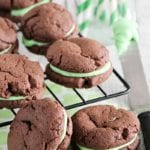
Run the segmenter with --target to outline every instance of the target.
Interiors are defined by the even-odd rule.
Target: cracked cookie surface
[[[24,16],[22,20],[22,30],[26,38],[31,39],[33,39],[42,42],[50,42],[54,40],[56,40],[60,38],[64,38],[65,34],[69,31],[74,24],[74,22],[70,13],[65,8],[60,5],[53,3],[47,3],[49,4],[44,4],[40,6],[33,9]]]
[[[1,10],[5,10],[18,9],[27,7],[32,5],[42,0],[0,0],[0,8]]]
[[[61,40],[57,41],[48,48],[47,55],[48,61],[53,65],[60,69],[70,72],[81,73],[86,73],[94,71],[98,69],[103,68],[104,65],[109,62],[109,57],[108,50],[101,44],[94,40],[93,40],[86,38],[72,38],[72,39],[65,41],[67,40]],[[48,76],[51,80],[66,86],[71,87],[76,87],[80,88],[85,87],[91,87],[101,83],[107,79],[110,75],[112,71],[112,67],[106,72],[100,75],[95,76],[91,77],[80,78],[66,77],[52,71],[48,64],[46,71],[46,72]]]
[[[73,125],[73,141],[78,144],[83,145],[83,146],[95,149],[98,148],[106,149],[114,147],[125,144],[132,140],[135,135],[139,132],[139,128],[140,128],[139,122],[136,116],[133,112],[122,109],[117,109],[112,106],[105,105],[103,106],[98,106],[88,107],[83,109],[78,112],[72,117]]]
[[[11,10],[17,10],[25,8],[30,6],[43,0],[0,0],[0,16],[8,18],[13,21],[17,23],[21,22],[22,17],[20,16],[21,17],[17,16],[12,16],[11,14]]]
[[[72,132],[72,123],[69,117],[68,120],[67,132],[64,140],[61,143],[60,138],[61,134],[64,129],[64,116],[63,109],[58,102],[54,101],[52,101],[46,98],[46,99],[35,101],[27,105],[20,109],[11,125],[10,130],[8,137],[8,150],[23,150],[21,149],[28,150],[54,150],[57,146],[57,150],[66,150],[69,144]]]
[[[60,5],[53,3],[47,3],[49,4],[44,4],[40,6],[33,9],[29,12],[23,17],[21,25],[21,29],[26,39],[27,38],[29,40],[35,40],[35,41],[47,43],[48,44],[44,46],[43,52],[40,52],[40,51],[39,47],[41,47],[43,46],[40,46],[34,45],[29,47],[27,46],[32,52],[36,53],[46,53],[47,46],[54,42],[55,40],[67,38],[76,37],[78,36],[78,33],[76,25],[70,13],[65,8]],[[73,26],[75,26],[74,27],[73,31],[66,36],[67,33],[71,30]]]
[[[44,79],[44,74],[38,62],[34,62],[27,59],[27,57],[15,54],[6,54],[0,56],[0,97],[7,98],[8,98],[11,96],[17,96],[15,95],[22,96],[26,96],[26,97],[31,99],[34,98],[41,98],[43,95],[45,90]]]
[[[18,43],[16,31],[16,27],[15,24],[8,19],[0,17],[0,52],[2,52],[6,49],[10,47],[8,46],[11,46],[10,50],[7,52],[5,53],[13,53],[17,51],[18,47]]]

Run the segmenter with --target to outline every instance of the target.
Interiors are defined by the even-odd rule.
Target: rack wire
[[[102,93],[103,96],[98,97],[91,99],[85,99],[82,95],[78,90],[79,89],[72,89],[73,93],[80,98],[81,102],[77,102],[76,104],[76,102],[70,105],[65,106],[61,100],[55,92],[47,85],[46,84],[47,88],[47,89],[51,94],[54,98],[55,99],[67,110],[68,110],[80,107],[80,106],[84,106],[90,104],[113,98],[121,96],[128,94],[129,90],[130,90],[130,86],[129,85],[115,69],[113,69],[113,75],[117,78],[118,82],[122,85],[123,88],[116,92],[110,93],[107,92],[105,88],[100,85],[99,85],[96,87],[98,91],[98,92]],[[0,123],[0,127],[3,127],[11,124],[12,121],[8,121]],[[15,110],[11,109],[11,113],[15,116],[16,114]]]
[[[54,98],[67,110],[73,109],[77,107],[83,106],[89,104],[95,103],[100,101],[107,100],[111,98],[113,98],[127,94],[129,92],[130,88],[129,84],[127,83],[115,69],[113,69],[113,73],[117,78],[122,85],[123,85],[124,89],[120,91],[113,93],[110,94],[105,91],[105,89],[99,85],[98,84],[97,88],[99,91],[100,92],[104,95],[103,96],[94,98],[95,99],[85,99],[77,89],[73,88],[74,94],[78,95],[79,99],[80,97],[81,102],[72,104],[70,105],[65,106],[54,92],[47,86],[48,91],[49,91]]]

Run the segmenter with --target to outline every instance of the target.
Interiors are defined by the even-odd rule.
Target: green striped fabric
[[[89,25],[90,24],[90,20],[85,20],[80,24],[79,25],[79,30],[82,31],[86,29]]]
[[[98,0],[96,4],[95,5],[94,12],[94,16],[99,19],[99,20],[103,22],[107,20],[108,19],[108,15],[107,11],[108,13],[107,5],[108,1],[102,0]]]
[[[118,13],[119,15],[118,10],[118,2],[115,0],[109,0],[110,10],[110,15],[109,22],[111,26],[115,21],[117,21],[119,18]]]
[[[84,0],[80,1],[82,2],[78,1],[77,10],[78,21],[79,29],[81,32],[85,30],[89,27],[90,23],[90,19],[92,18],[88,18],[87,13],[89,13],[91,7],[92,1],[93,0]]]
[[[125,17],[127,14],[127,7],[128,9],[126,0],[124,0],[122,3],[118,4],[118,8],[119,14],[123,17]]]
[[[78,5],[77,10],[77,15],[78,15],[83,12],[88,8],[89,8],[89,7],[91,4],[91,0],[85,0],[84,2]]]
[[[94,13],[95,17],[97,15],[99,6],[105,1],[103,0],[98,0],[98,2],[95,8]]]
[[[118,16],[118,11],[114,11],[114,13],[113,11],[110,17],[110,25],[111,25],[117,20]]]
[[[95,17],[99,18],[99,20],[103,22],[105,21],[105,22],[109,21],[110,26],[111,25],[120,18],[125,18],[127,15],[128,8],[127,4],[127,0],[97,0],[97,4],[96,2],[95,7],[93,11]]]
[[[83,31],[88,28],[90,24],[90,19],[92,18],[87,18],[86,15],[86,13],[91,13],[89,8],[91,8],[91,4],[92,6],[95,1],[95,6],[92,11],[93,15],[97,18],[102,22],[107,22],[111,25],[120,18],[122,18],[126,17],[128,8],[127,5],[127,0],[94,0],[96,1],[88,0],[84,0],[82,1],[78,1],[77,11],[77,15],[80,21],[79,22],[79,27],[80,31]]]
[[[102,12],[99,17],[99,18],[101,21],[105,21],[107,16],[107,13],[105,9],[103,12],[102,10]]]

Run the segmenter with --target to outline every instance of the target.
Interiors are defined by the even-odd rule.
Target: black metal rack
[[[65,106],[54,92],[48,87],[47,88],[48,90],[57,101],[67,110],[71,109],[85,105],[90,104],[104,100],[106,100],[112,98],[113,98],[127,94],[130,88],[129,84],[127,83],[115,69],[113,69],[113,73],[118,79],[122,84],[124,88],[124,89],[115,93],[109,94],[99,85],[98,84],[97,88],[103,95],[102,97],[98,97],[93,99],[85,99],[80,93],[79,91],[78,93],[78,90],[74,88],[73,90],[75,95],[76,93],[81,100],[81,102],[80,103],[76,103],[66,106]]]
[[[112,94],[107,93],[107,91],[101,86],[99,85],[95,88],[97,88],[99,92],[103,94],[103,96],[94,98],[95,99],[85,99],[77,89],[73,89],[74,94],[75,94],[80,98],[81,102],[72,104],[70,105],[65,106],[58,97],[58,95],[51,89],[47,86],[48,91],[49,91],[54,98],[67,110],[73,109],[78,107],[83,106],[94,103],[99,102],[105,100],[109,100],[107,99],[113,98],[127,94],[130,89],[130,86],[129,85],[121,76],[114,68],[113,70],[113,74],[117,79],[119,83],[120,81],[120,85],[121,83],[123,87],[122,91],[121,88],[119,91],[111,93]],[[0,123],[0,127],[3,127],[11,124],[12,121],[8,121]],[[10,111],[14,114],[12,115],[16,115],[16,113],[13,109],[11,110]]]

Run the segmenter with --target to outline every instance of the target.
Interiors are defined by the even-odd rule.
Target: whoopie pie
[[[48,48],[47,54],[47,58],[49,62],[47,66],[46,73],[48,77],[50,80],[65,86],[75,88],[89,88],[97,85],[102,83],[103,82],[108,79],[112,72],[112,66],[109,57],[109,53],[108,51],[103,45],[96,41],[91,39],[85,38],[71,38],[73,39],[65,40],[61,40],[57,41]]]
[[[23,33],[23,42],[26,47],[33,52],[39,54],[46,54],[48,46],[58,39],[67,39],[76,36],[78,36],[77,28],[75,23],[69,11],[67,10],[62,6],[58,4],[52,3],[48,3],[39,6],[35,8],[30,11],[22,18],[21,29]]]
[[[113,106],[107,105],[99,105],[97,106],[92,106],[82,109],[75,114],[72,118],[73,124],[73,137],[72,139],[74,143],[78,146],[80,150],[137,150],[140,141],[138,136],[140,129],[140,124],[138,119],[135,113],[132,112],[124,109],[118,109]]]
[[[49,99],[50,98],[46,98],[41,100],[33,101],[27,105],[26,105],[20,109],[16,116],[11,125],[10,130],[8,137],[8,150],[61,150],[67,150],[68,146],[69,146],[72,133],[72,122],[64,108],[57,102]]]

